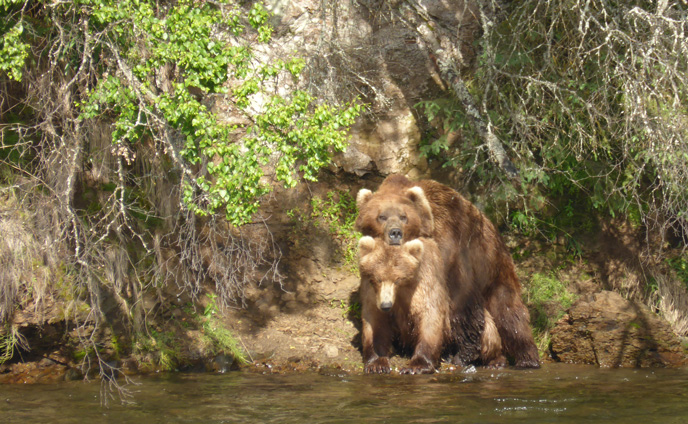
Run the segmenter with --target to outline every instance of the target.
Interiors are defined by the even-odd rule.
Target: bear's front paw
[[[500,357],[491,360],[485,364],[485,367],[489,369],[502,369],[506,367],[507,363],[507,362],[506,358],[502,355],[498,356]]]
[[[458,353],[452,357],[451,362],[454,365],[458,367],[465,367],[468,365],[469,361],[464,360],[461,355],[462,354]]]
[[[435,369],[432,363],[425,358],[421,357],[415,357],[417,358],[412,358],[407,367],[401,368],[400,374],[431,374],[435,372]]]
[[[524,358],[516,361],[515,366],[517,368],[540,368],[540,364],[538,360],[533,358]]]
[[[365,373],[372,374],[383,374],[390,373],[391,369],[388,357],[379,357],[375,359],[368,362],[365,366]]]

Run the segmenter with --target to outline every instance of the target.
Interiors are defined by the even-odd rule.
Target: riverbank
[[[86,288],[75,267],[60,261],[72,253],[64,249],[48,250],[41,241],[40,213],[25,210],[8,191],[0,217],[3,228],[10,230],[0,248],[16,262],[0,270],[16,270],[15,303],[5,309],[11,312],[0,338],[0,382],[26,383],[155,373],[166,371],[223,372],[239,368],[269,372],[296,372],[310,370],[361,373],[359,280],[356,265],[356,235],[352,229],[356,213],[353,195],[361,186],[376,187],[380,181],[333,177],[278,194],[263,210],[272,219],[263,226],[254,226],[239,235],[213,222],[198,223],[198,245],[155,247],[156,262],[150,268],[150,254],[142,250],[106,250],[102,268],[91,268],[91,276],[103,279]],[[686,364],[687,294],[681,266],[686,264],[680,249],[666,248],[662,256],[651,256],[642,229],[618,221],[592,225],[596,229],[551,240],[501,229],[514,259],[542,362],[558,361],[609,367],[677,367]],[[235,262],[232,255],[258,254],[263,262]],[[181,262],[190,248],[201,263]],[[408,359],[394,355],[392,365],[400,368]],[[273,239],[270,249],[255,246]],[[447,364],[441,371],[453,372]]]
[[[280,284],[249,287],[245,293],[245,307],[218,309],[212,294],[199,296],[194,304],[189,298],[171,297],[164,298],[149,321],[147,336],[137,338],[115,337],[109,330],[99,334],[100,352],[82,352],[74,343],[94,328],[58,320],[56,313],[45,314],[43,325],[29,324],[39,318],[34,314],[19,313],[14,320],[30,349],[21,351],[0,367],[0,383],[46,383],[67,380],[101,378],[96,359],[100,356],[108,369],[104,375],[134,376],[170,371],[224,373],[237,370],[269,374],[312,372],[353,375],[362,373],[360,347],[360,314],[357,290],[359,282],[354,270],[337,260],[335,250],[316,245],[331,243],[321,239],[292,250],[287,258],[290,275]],[[603,367],[681,367],[688,364],[684,341],[673,332],[668,322],[639,301],[626,298],[617,291],[607,290],[594,259],[600,252],[590,252],[583,256],[572,256],[564,246],[549,245],[507,235],[507,242],[516,259],[518,273],[523,285],[523,296],[529,308],[543,363],[561,362],[593,365]],[[230,331],[247,362],[243,363],[225,351],[218,351],[208,321],[211,316],[215,325]],[[409,358],[394,355],[392,359],[393,368],[400,368]],[[452,373],[460,371],[450,364],[443,363],[439,373]],[[61,310],[65,305],[53,305],[52,311]]]

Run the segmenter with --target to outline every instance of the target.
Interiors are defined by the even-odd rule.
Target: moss
[[[209,301],[204,311],[203,316],[199,318],[202,325],[204,335],[213,346],[214,354],[224,354],[231,355],[238,363],[247,363],[247,360],[236,339],[228,329],[223,324],[217,316],[220,313],[216,303],[216,295],[210,294],[208,296]]]
[[[301,234],[308,233],[308,228],[323,228],[328,232],[338,247],[342,262],[353,272],[357,272],[357,241],[360,234],[353,229],[357,215],[356,200],[347,192],[338,190],[328,192],[325,198],[316,195],[311,199],[310,212],[306,213],[297,209],[293,209],[286,212],[291,219],[296,231]]]
[[[666,260],[668,264],[674,271],[679,279],[682,281],[686,288],[688,288],[688,254],[684,254],[683,256],[680,256]]]
[[[530,311],[533,333],[540,352],[544,352],[548,349],[550,342],[550,338],[549,331],[553,328],[555,323],[562,317],[567,309],[572,305],[576,298],[576,296],[568,290],[566,283],[562,281],[553,273],[547,274],[535,273],[525,287],[526,301],[528,307]]]
[[[174,332],[151,329],[148,334],[138,334],[135,339],[133,346],[135,356],[142,365],[149,365],[158,366],[167,371],[175,370],[181,362],[181,351],[175,340],[176,338]]]
[[[91,346],[86,346],[86,347],[78,349],[77,349],[73,352],[72,356],[75,362],[79,362],[83,361],[86,357],[91,356],[93,355],[94,351],[93,347]]]

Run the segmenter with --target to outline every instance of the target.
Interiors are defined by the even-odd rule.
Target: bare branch
[[[435,61],[441,77],[451,88],[463,107],[466,114],[477,133],[484,142],[493,160],[509,178],[518,178],[519,174],[518,170],[509,158],[495,133],[491,122],[485,111],[480,111],[473,97],[470,93],[459,71],[459,67],[462,63],[461,53],[458,49],[459,41],[449,32],[438,26],[420,1],[408,0],[401,6],[400,13],[402,19],[407,25],[418,33],[423,44]],[[484,28],[493,25],[480,10]]]

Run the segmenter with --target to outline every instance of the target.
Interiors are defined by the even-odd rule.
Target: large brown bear
[[[443,350],[452,348],[458,341],[453,333],[450,312],[452,308],[451,301],[445,281],[445,272],[438,246],[432,239],[422,238],[412,240],[399,246],[386,244],[383,240],[365,236],[359,240],[359,267],[361,275],[362,331],[363,360],[366,373],[390,373],[389,355],[395,336],[404,347],[413,349],[413,355],[408,365],[399,371],[403,374],[432,373],[438,366]],[[501,353],[501,341],[490,314],[486,312],[485,328],[482,334],[480,359],[485,365],[503,364],[504,358]]]
[[[493,224],[471,203],[454,190],[444,185],[431,180],[412,182],[403,176],[393,175],[386,178],[375,194],[366,188],[359,191],[357,198],[359,213],[355,228],[364,235],[383,240],[389,245],[398,245],[420,237],[433,239],[438,246],[452,307],[450,314],[452,332],[459,341],[453,362],[458,365],[465,365],[480,358],[481,337],[485,329],[485,310],[493,318],[500,337],[504,353],[513,360],[516,367],[539,367],[538,353],[531,333],[528,311],[520,298],[520,286],[510,254]]]

